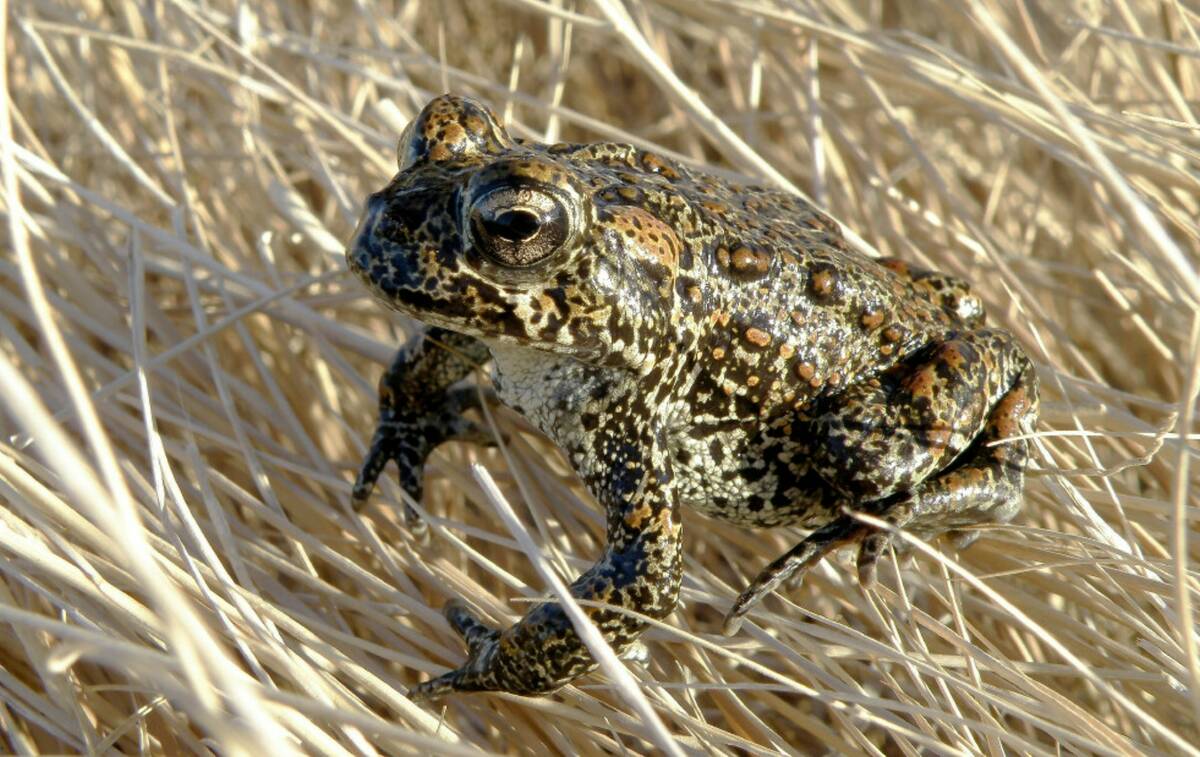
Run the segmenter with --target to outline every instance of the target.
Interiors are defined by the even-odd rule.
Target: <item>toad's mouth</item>
[[[478,338],[490,344],[503,345],[571,357],[585,363],[601,363],[605,353],[599,346],[588,345],[573,338],[569,331],[547,332],[534,324],[520,297],[513,301],[494,301],[481,299],[474,287],[469,285],[463,294],[435,297],[418,290],[406,290],[403,297],[384,300],[388,306],[421,322]]]

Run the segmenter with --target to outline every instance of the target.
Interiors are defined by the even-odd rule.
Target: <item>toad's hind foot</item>
[[[862,537],[868,527],[848,516],[842,516],[815,531],[795,547],[774,561],[760,572],[747,588],[739,595],[725,617],[722,631],[726,635],[733,635],[740,629],[743,616],[757,603],[794,575],[804,573],[831,552]]]
[[[451,627],[466,643],[468,650],[468,662],[459,668],[420,684],[409,690],[407,698],[418,703],[427,702],[457,692],[492,689],[490,672],[492,659],[496,653],[500,631],[486,624],[462,601],[457,599],[449,601],[443,608],[442,613]]]

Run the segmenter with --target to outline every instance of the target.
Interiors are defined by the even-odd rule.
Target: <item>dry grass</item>
[[[284,752],[639,752],[667,746],[635,708],[642,696],[682,753],[1195,753],[1200,696],[1195,619],[1198,543],[1196,397],[1199,379],[1200,15],[1176,0],[910,2],[786,1],[394,2],[12,0],[5,41],[9,109],[0,133],[6,243],[0,271],[0,744],[15,751]],[[457,445],[438,452],[430,465],[430,542],[412,540],[398,520],[398,488],[389,482],[363,517],[348,510],[349,483],[375,419],[374,384],[396,343],[416,325],[388,315],[345,273],[341,252],[363,196],[390,177],[394,136],[426,99],[446,89],[483,95],[528,138],[629,140],[805,191],[861,235],[861,245],[957,273],[975,283],[995,320],[1019,334],[1041,371],[1044,407],[1023,515],[966,551],[884,561],[879,589],[862,592],[843,556],[763,605],[737,638],[717,636],[721,614],[747,579],[800,536],[790,529],[757,534],[687,514],[684,604],[649,635],[650,664],[630,669],[641,687],[616,690],[597,674],[549,699],[464,696],[431,713],[404,700],[405,687],[462,660],[462,650],[436,609],[460,595],[506,623],[546,590],[533,557],[569,579],[598,552],[602,520],[553,449],[511,413],[496,420],[513,435],[508,456]],[[483,462],[525,529],[519,547],[472,462]]]

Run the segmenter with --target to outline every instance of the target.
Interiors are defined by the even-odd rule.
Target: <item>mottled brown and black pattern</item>
[[[812,535],[761,573],[730,609],[727,628],[778,583],[846,542],[860,542],[859,575],[868,581],[887,534],[868,530],[845,511],[863,510],[927,536],[1012,517],[1019,507],[1028,443],[1004,439],[1031,431],[1037,415],[1037,384],[1029,361],[1007,332],[985,327],[981,303],[955,278],[892,260],[876,261],[850,251],[834,221],[798,198],[767,189],[733,184],[624,144],[518,144],[485,106],[466,98],[444,96],[433,100],[405,131],[398,149],[400,173],[370,199],[347,255],[350,266],[383,302],[435,327],[401,352],[381,383],[381,421],[354,492],[364,502],[386,461],[396,459],[404,489],[419,498],[422,465],[431,448],[445,439],[481,438],[462,415],[475,393],[452,386],[474,366],[493,359],[496,394],[557,442],[607,514],[607,546],[595,565],[571,586],[575,595],[661,619],[676,605],[680,582],[680,505],[747,526],[799,525],[815,529]],[[469,646],[464,666],[413,689],[422,699],[452,691],[497,690],[534,694],[552,691],[595,667],[558,604],[543,603],[506,631],[491,630],[456,601],[445,614]],[[645,625],[621,613],[588,605],[586,610],[618,651],[631,647]]]

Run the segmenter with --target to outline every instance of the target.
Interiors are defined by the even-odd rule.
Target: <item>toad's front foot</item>
[[[463,411],[479,406],[479,389],[475,387],[462,387],[444,393],[431,409],[414,411],[390,400],[386,393],[381,396],[380,419],[352,490],[354,508],[360,509],[366,504],[384,467],[393,459],[397,464],[399,484],[414,502],[420,502],[423,489],[422,481],[425,461],[434,448],[446,440],[470,441],[486,445],[492,443],[490,437],[473,422],[463,417]],[[419,532],[424,525],[418,513],[410,504],[405,503],[405,520],[409,527]]]
[[[397,463],[399,483],[413,501],[419,502],[422,494],[422,478],[425,460],[435,447],[445,441],[460,440],[487,443],[491,440],[471,421],[463,417],[464,411],[480,407],[480,389],[468,386],[450,387],[490,357],[486,345],[474,338],[437,328],[430,328],[426,333],[419,334],[401,349],[379,383],[379,420],[370,446],[352,490],[353,504],[357,510],[364,506],[385,466],[393,460]],[[406,501],[405,516],[407,524],[417,532],[424,529],[417,511]]]
[[[575,633],[573,626],[557,604],[549,603],[538,605],[516,625],[500,631],[483,622],[461,600],[452,600],[442,610],[453,630],[467,643],[468,659],[458,668],[414,687],[409,692],[409,698],[417,702],[425,702],[454,693],[497,691],[529,696],[543,695],[554,691],[596,667],[590,655]]]
[[[395,460],[398,467],[398,480],[401,486],[412,499],[419,502],[422,494],[422,475],[425,456],[432,447],[427,436],[413,420],[396,417],[395,413],[381,408],[381,415],[368,451],[361,465],[352,489],[352,502],[355,509],[360,510],[365,506],[374,489],[379,476],[389,461]],[[420,517],[410,504],[404,503],[405,521],[411,528],[419,525]]]
[[[443,614],[451,626],[466,643],[468,650],[468,660],[459,668],[413,687],[408,693],[409,700],[422,704],[455,692],[485,691],[505,688],[497,685],[493,668],[499,648],[500,632],[484,623],[460,600],[451,600],[443,609]]]
[[[563,625],[567,620],[551,605],[543,606],[548,609],[531,615],[533,625],[544,624],[541,633],[534,636],[542,642],[539,646],[523,647],[518,627],[502,632],[483,622],[460,600],[450,600],[443,609],[443,614],[452,628],[467,643],[468,659],[461,667],[413,687],[408,693],[409,700],[424,703],[455,693],[487,691],[504,691],[526,695],[546,694],[560,688],[591,665],[582,646],[573,647],[572,632]],[[644,664],[648,661],[649,651],[641,641],[628,642],[620,656],[627,661]],[[556,636],[560,639],[557,645],[549,640]],[[523,623],[527,629],[532,621],[527,619]],[[574,664],[563,664],[573,658]]]

